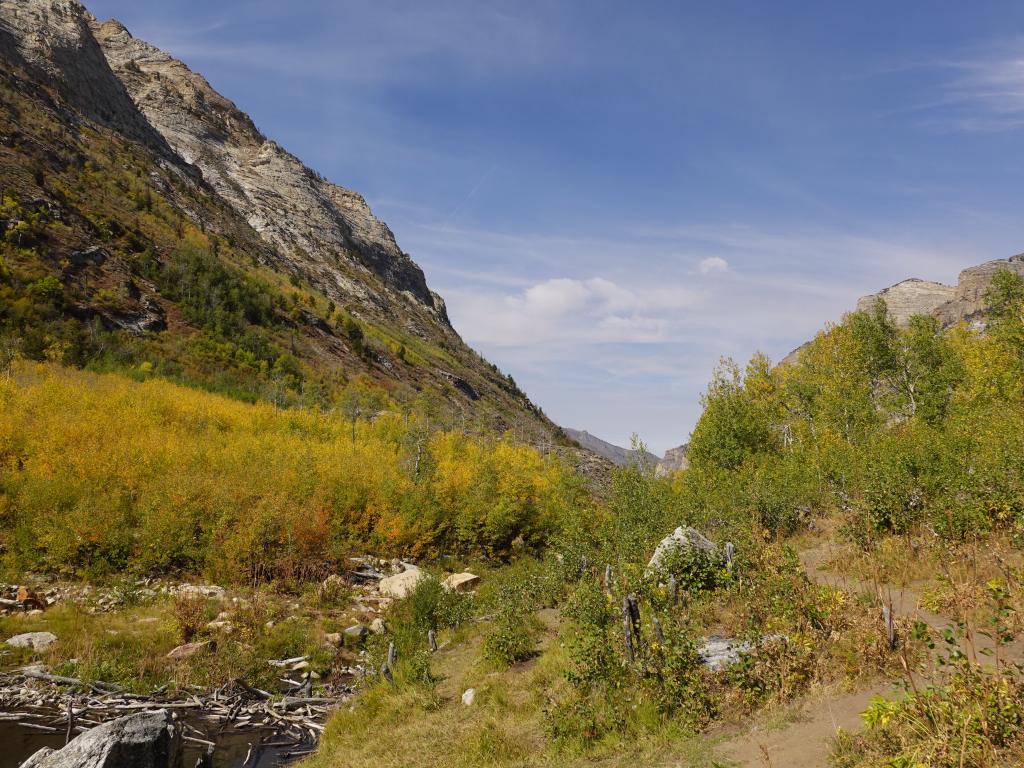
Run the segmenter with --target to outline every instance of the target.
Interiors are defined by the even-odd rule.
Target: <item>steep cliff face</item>
[[[932,314],[937,308],[953,299],[956,292],[953,287],[938,283],[914,278],[910,278],[887,288],[878,293],[860,298],[857,303],[857,309],[861,311],[870,310],[877,299],[884,300],[890,314],[899,326],[906,325],[911,317],[918,314]]]
[[[960,273],[954,295],[951,300],[937,307],[933,312],[943,326],[949,326],[961,321],[975,323],[983,320],[987,307],[985,296],[990,286],[993,275],[1000,270],[1008,270],[1024,276],[1024,254],[1019,254],[1009,258],[990,261],[983,264],[965,269]]]
[[[259,131],[250,118],[179,60],[133,36],[116,20],[90,25],[110,66],[141,112],[180,157],[199,168],[206,180],[252,227],[276,247],[278,268],[297,272],[335,300],[373,301],[380,307],[388,302],[356,275],[361,271],[374,273],[389,292],[419,303],[447,324],[443,306],[428,289],[421,269],[399,248],[388,226],[374,216],[362,195],[330,183]]]
[[[0,0],[0,297],[0,346],[13,344],[28,356],[153,371],[245,396],[326,402],[355,379],[384,387],[401,400],[423,395],[440,419],[488,430],[515,428],[521,437],[548,441],[559,432],[508,378],[464,344],[448,321],[443,301],[428,288],[424,275],[358,193],[332,184],[260,132],[251,119],[184,64],[133,36],[118,22],[97,22],[77,0]]]
[[[903,281],[878,293],[863,297],[857,303],[857,310],[869,309],[878,298],[884,300],[890,314],[899,326],[905,326],[912,315],[921,314],[935,316],[942,327],[948,327],[962,321],[973,323],[983,323],[986,306],[985,297],[994,274],[1001,270],[1008,270],[1024,276],[1024,253],[1005,259],[994,260],[964,270],[960,273],[956,287],[914,278]]]
[[[689,444],[687,443],[675,448],[669,449],[658,463],[656,467],[656,476],[662,477],[671,475],[677,472],[687,469],[689,466],[688,454]]]
[[[112,73],[90,27],[91,18],[76,0],[0,0],[0,54],[9,62],[19,66],[39,80],[55,87],[65,101],[83,116],[157,149],[166,150],[166,145],[159,135],[138,112],[124,87]]]

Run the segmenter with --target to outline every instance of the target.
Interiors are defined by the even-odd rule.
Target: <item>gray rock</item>
[[[727,638],[720,636],[709,636],[697,649],[702,664],[712,671],[717,671],[738,662],[742,654],[750,651],[752,646],[747,642],[738,641],[734,638]]]
[[[667,450],[662,459],[657,463],[654,474],[658,477],[665,477],[687,469],[689,466],[689,461],[688,457],[689,443]]]
[[[349,627],[344,630],[345,635],[352,638],[362,638],[368,635],[370,631],[364,624],[360,623]]]
[[[41,651],[45,650],[58,640],[57,636],[50,632],[43,631],[39,632],[24,633],[13,636],[6,641],[6,644],[15,647],[26,647],[31,648],[36,651]]]
[[[105,723],[78,736],[62,749],[56,751],[43,749],[34,754],[24,765],[34,768],[175,768],[181,762],[181,735],[167,710],[134,714]]]
[[[678,549],[692,547],[710,553],[718,553],[718,546],[695,529],[687,526],[678,528],[672,533],[664,538],[657,546],[647,566],[648,570],[656,570],[662,567],[664,561],[670,553]]]
[[[435,318],[448,325],[444,307],[428,289],[422,270],[399,248],[389,227],[374,215],[362,195],[329,182],[275,142],[261,134],[250,117],[214,89],[204,78],[161,50],[137,38],[116,21],[92,24],[92,30],[109,64],[143,114],[179,155],[195,165],[215,190],[288,260],[288,265],[337,302],[383,300],[368,281],[350,279],[349,273],[369,270],[380,278],[386,289],[429,311]]]

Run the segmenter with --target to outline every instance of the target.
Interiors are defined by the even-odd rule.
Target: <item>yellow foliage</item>
[[[567,471],[531,448],[504,440],[484,441],[453,432],[437,432],[428,439],[422,468],[414,472],[415,439],[397,415],[359,422],[355,435],[347,418],[313,409],[280,410],[267,403],[251,405],[154,379],[138,383],[116,375],[99,375],[42,364],[16,366],[12,378],[0,380],[0,543],[11,565],[81,573],[128,569],[155,571],[204,569],[222,579],[256,579],[298,572],[304,564],[335,560],[352,550],[369,548],[430,554],[442,548],[504,554],[517,536],[539,544],[567,510]]]

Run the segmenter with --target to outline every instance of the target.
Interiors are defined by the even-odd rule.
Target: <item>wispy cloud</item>
[[[935,81],[923,87],[920,98],[901,107],[896,113],[916,113],[923,116],[926,124],[940,129],[973,132],[994,132],[1024,129],[1024,38],[1007,41],[994,42],[983,48],[976,47],[950,58],[916,62],[882,72],[879,76],[901,76],[915,73],[935,76]]]
[[[518,6],[497,7],[468,0],[444,0],[440,2],[340,3],[324,0],[296,5],[260,1],[247,6],[245,15],[236,19],[234,25],[218,22],[197,30],[168,18],[156,19],[134,31],[177,56],[192,61],[225,63],[257,71],[374,85],[390,82],[406,83],[433,76],[439,67],[469,78],[546,71],[554,62],[564,66],[572,59],[574,46],[555,8],[543,14],[517,10]],[[283,41],[281,34],[252,35],[253,30],[273,31],[283,27],[298,31]],[[246,34],[231,34],[238,29],[245,29]]]

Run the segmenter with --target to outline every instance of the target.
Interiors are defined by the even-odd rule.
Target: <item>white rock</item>
[[[384,620],[379,617],[373,620],[370,625],[370,631],[375,634],[383,634],[386,630],[386,626]]]
[[[43,631],[18,634],[8,639],[5,644],[15,647],[27,647],[37,651],[45,650],[58,640],[57,636],[50,632]]]
[[[475,697],[475,688],[469,688],[462,694],[461,701],[464,706],[470,706],[473,704]]]
[[[447,589],[451,591],[469,591],[475,587],[480,580],[478,575],[468,572],[463,572],[450,575],[443,580],[442,585]]]
[[[421,579],[426,578],[427,574],[418,568],[413,566],[402,572],[382,579],[379,583],[379,591],[386,596],[399,599],[404,598],[414,590]]]

